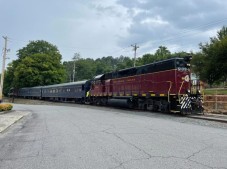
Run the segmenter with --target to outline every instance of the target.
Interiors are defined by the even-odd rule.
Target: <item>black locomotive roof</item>
[[[173,69],[175,68],[175,61],[178,60],[184,60],[184,58],[176,57],[174,58],[172,58],[155,62],[140,66],[123,69],[116,71],[110,72],[103,75],[96,76],[96,78],[102,79],[101,78],[101,77],[105,79],[111,79],[123,77],[132,76],[147,73],[149,73],[161,71]]]
[[[184,58],[176,57],[174,58],[167,59],[165,60],[157,61],[150,63],[149,63],[138,67],[141,67],[149,65],[158,64],[166,62],[169,62],[177,60],[184,60]]]

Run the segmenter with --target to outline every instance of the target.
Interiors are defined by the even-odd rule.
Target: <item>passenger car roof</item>
[[[69,86],[82,85],[86,83],[88,81],[87,80],[81,81],[66,83],[52,85],[44,86],[41,88],[46,88],[59,87]]]

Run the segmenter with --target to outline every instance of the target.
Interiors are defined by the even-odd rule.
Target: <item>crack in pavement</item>
[[[135,161],[148,160],[152,159],[153,158],[158,158],[165,159],[174,158],[183,160],[187,160],[191,162],[195,163],[199,165],[203,165],[202,166],[212,169],[217,168],[219,167],[213,167],[206,165],[203,164],[196,161],[195,161],[188,159],[180,157],[174,156],[152,156],[149,158],[144,158],[132,159],[125,161],[121,162],[120,165],[117,166],[112,169],[116,169],[120,167],[124,167],[124,164],[130,163]],[[221,169],[225,169],[227,168],[223,168]]]
[[[0,159],[1,162],[8,161],[13,161],[23,159],[31,158],[35,158],[39,156],[39,153],[38,153],[35,155],[26,156],[22,157],[12,158],[4,159]]]
[[[148,158],[153,157],[151,155],[144,150],[133,144],[129,142],[128,142],[121,137],[115,133],[111,133],[106,131],[103,131],[104,133],[113,135],[114,136],[120,140],[128,145],[130,145],[135,148],[141,152],[143,152],[146,156],[147,154]]]
[[[190,155],[191,156],[186,157],[186,159],[191,159],[189,158],[193,157],[198,154],[201,153],[201,152],[206,150],[214,146],[212,145],[214,144],[207,146],[197,151]]]
[[[145,160],[149,160],[153,158],[160,158],[164,159],[175,158],[183,160],[187,160],[194,163],[198,164],[211,169],[216,168],[218,167],[212,167],[207,165],[191,159],[190,158],[194,156],[207,149],[208,149],[213,146],[213,144],[205,147],[205,148],[202,149],[195,152],[189,156],[187,157],[168,156],[153,156],[141,148],[140,148],[137,146],[125,140],[121,137],[115,133],[111,133],[106,131],[107,130],[103,130],[104,133],[109,134],[114,136],[126,144],[131,146],[143,153],[147,156],[147,158],[143,158],[133,159],[121,162],[118,166],[114,167],[114,169],[121,167],[125,166],[124,165],[124,164],[129,163],[135,161]]]

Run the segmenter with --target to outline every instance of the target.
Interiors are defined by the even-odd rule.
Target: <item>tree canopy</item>
[[[90,79],[97,75],[102,74],[116,70],[123,69],[128,67],[132,67],[133,63],[133,61],[128,57],[122,56],[115,58],[111,57],[113,56],[107,56],[109,57],[105,57],[99,58],[94,60],[89,58],[85,59],[80,57],[75,60],[73,57],[73,61],[64,62],[63,65],[64,65],[67,72],[67,81],[70,82],[72,81],[73,77],[74,63],[75,65],[75,78],[74,76],[75,81],[81,80]]]
[[[200,44],[201,52],[194,55],[198,58],[195,59],[195,66],[194,70],[195,70],[197,74],[199,74],[201,79],[207,82],[211,85],[215,83],[226,81],[227,77],[227,27],[223,27],[220,31],[217,32],[217,36],[215,37],[210,38],[210,42],[208,42],[204,44]]]
[[[19,49],[17,53],[18,59],[18,60],[22,60],[24,58],[28,56],[32,56],[34,54],[46,54],[59,61],[63,58],[62,57],[57,47],[46,41],[42,40],[39,40],[35,41],[30,41],[29,44],[21,49]]]
[[[8,68],[6,72],[5,82],[6,84],[6,90],[12,87],[18,88],[23,87],[30,87],[42,85],[47,85],[60,83],[65,81],[65,70],[61,62],[62,57],[57,47],[53,45],[48,42],[41,40],[37,41],[32,41],[25,47],[19,49],[17,55],[18,59],[13,61]]]

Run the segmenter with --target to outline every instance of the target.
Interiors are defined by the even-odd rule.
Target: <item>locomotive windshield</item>
[[[183,58],[181,59],[177,59],[176,62],[176,69],[180,71],[189,71],[188,61],[187,63]]]

